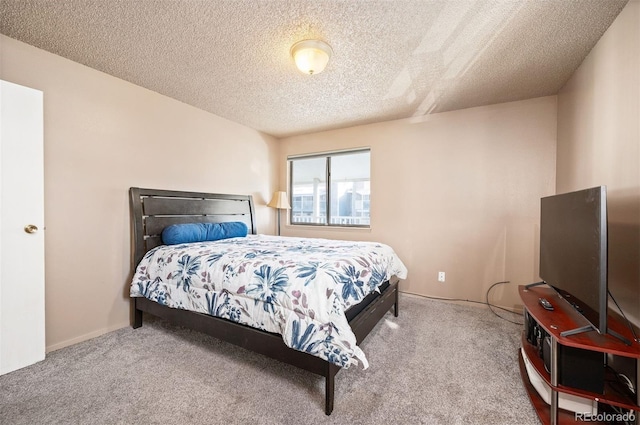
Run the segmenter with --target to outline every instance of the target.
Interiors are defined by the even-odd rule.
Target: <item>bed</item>
[[[367,368],[366,358],[358,346],[387,312],[393,307],[394,315],[398,316],[398,277],[406,276],[406,269],[390,248],[381,244],[335,241],[267,236],[257,234],[252,196],[131,188],[130,197],[133,229],[133,263],[135,271],[131,284],[134,329],[142,326],[143,312],[156,316],[175,324],[202,332],[231,343],[325,377],[325,414],[332,414],[334,403],[335,377],[340,368],[359,363]],[[207,242],[164,244],[161,234],[165,231],[194,224],[213,227],[239,224],[244,227],[247,236]],[[349,276],[341,278],[338,272],[324,269],[325,262],[337,265],[343,260],[330,257],[342,249],[359,253],[344,269]],[[270,277],[268,291],[255,296],[257,282],[266,274]],[[316,259],[322,255],[323,262],[313,261],[292,265],[295,260],[286,255]],[[373,267],[391,257],[389,271]],[[382,253],[388,249],[394,254],[382,261]],[[280,283],[287,280],[287,291],[278,291]],[[164,277],[173,279],[170,285],[163,282]],[[372,252],[357,251],[362,246]],[[348,285],[342,281],[358,282]]]

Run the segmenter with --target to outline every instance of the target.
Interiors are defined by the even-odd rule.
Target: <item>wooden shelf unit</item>
[[[599,333],[595,330],[563,337],[561,333],[582,327],[588,323],[584,317],[559,296],[555,290],[545,285],[528,288],[519,285],[519,292],[525,308],[542,329],[559,345],[633,358],[638,362],[640,358],[640,344],[634,340],[631,331],[613,317],[608,316],[608,327],[633,342],[629,346],[612,335]],[[538,355],[537,348],[528,342],[523,330],[522,347],[534,368],[551,390],[552,397],[556,400],[551,406],[544,402],[531,383],[521,354],[519,356],[521,376],[534,408],[543,424],[556,424],[575,423],[574,414],[557,408],[557,394],[566,393],[629,410],[640,411],[640,407],[634,399],[610,383],[616,379],[614,375],[605,376],[605,386],[602,394],[553,383],[551,373],[546,371],[543,359]],[[553,305],[554,310],[546,310],[539,303],[539,298],[545,298]],[[557,371],[558,365],[551,365]]]

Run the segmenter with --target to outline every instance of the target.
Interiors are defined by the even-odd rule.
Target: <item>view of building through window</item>
[[[342,152],[316,156],[290,159],[291,180],[290,184],[291,202],[291,224],[337,225],[342,226],[370,226],[370,150],[362,150],[353,152]],[[327,203],[327,193],[329,198]]]

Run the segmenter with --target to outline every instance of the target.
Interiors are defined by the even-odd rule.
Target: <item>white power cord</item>
[[[625,383],[632,394],[636,394],[636,391],[631,380],[625,375],[621,373],[618,373],[617,376],[619,378]]]

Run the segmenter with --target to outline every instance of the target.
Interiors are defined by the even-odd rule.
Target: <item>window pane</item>
[[[352,154],[337,155],[331,157],[330,224],[343,225],[370,225],[370,212],[369,208],[370,192],[370,151]]]
[[[326,158],[310,158],[308,159],[298,159],[291,162],[292,176],[292,184],[291,186],[292,198],[291,223],[303,223],[326,224]]]
[[[290,218],[292,224],[306,224],[352,226],[370,226],[370,154],[369,150],[358,151],[329,153],[325,155],[289,159],[291,175],[290,188],[292,206]],[[327,182],[327,165],[331,168]]]

